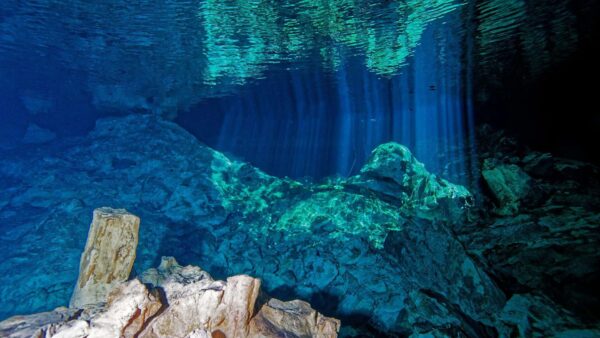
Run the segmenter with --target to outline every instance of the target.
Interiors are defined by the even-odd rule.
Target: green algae
[[[401,230],[407,218],[416,217],[431,220],[456,221],[462,217],[468,208],[471,195],[465,187],[448,182],[427,171],[424,165],[415,159],[407,148],[397,143],[387,143],[376,148],[369,161],[357,175],[346,179],[335,177],[318,184],[302,183],[286,178],[276,178],[246,164],[231,160],[215,151],[211,163],[211,180],[223,200],[222,204],[229,211],[240,215],[240,220],[253,236],[258,237],[281,234],[284,239],[291,240],[297,237],[308,238],[315,243],[327,238],[345,241],[357,237],[366,239],[374,249],[382,249],[388,232]]]
[[[385,196],[394,199],[396,204],[408,215],[412,215],[432,220],[446,220],[458,222],[464,217],[466,212],[472,205],[472,195],[464,186],[453,184],[442,178],[429,172],[424,165],[415,158],[407,147],[393,142],[379,145],[373,152],[370,158],[358,175],[349,179],[350,184]]]
[[[275,178],[245,164],[231,160],[216,152],[211,163],[211,179],[224,200],[223,204],[226,209],[240,213],[244,223],[248,225],[250,233],[257,237],[264,236],[274,232],[282,233],[287,239],[298,236],[311,236],[315,242],[322,236],[343,240],[356,236],[364,237],[376,248],[381,249],[387,233],[392,230],[400,230],[403,223],[399,208],[374,197],[370,197],[343,191],[344,187],[339,183],[326,183],[315,186],[305,186],[293,180]],[[294,201],[294,195],[304,194],[305,196],[292,203],[278,204],[283,198]]]
[[[223,199],[223,206],[228,210],[241,212],[245,216],[260,214],[267,214],[272,212],[271,207],[275,201],[283,199],[287,193],[292,193],[302,187],[301,183],[288,179],[281,179],[268,175],[261,171],[247,164],[231,160],[215,151],[211,164],[211,179],[216,189],[221,195]]]
[[[276,223],[272,225],[271,229],[289,232],[293,234],[312,233],[344,241],[353,236],[365,237],[376,249],[382,249],[387,233],[392,230],[400,230],[404,222],[399,209],[378,199],[340,191],[331,190],[315,193],[309,198],[300,201],[287,210]]]

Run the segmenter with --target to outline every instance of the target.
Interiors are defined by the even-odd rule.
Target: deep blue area
[[[335,74],[318,67],[294,67],[288,64],[271,67],[264,79],[240,89],[237,95],[209,99],[180,114],[176,121],[210,146],[243,159],[277,176],[306,177],[319,178],[332,175],[347,176],[357,172],[376,146],[385,142],[394,141],[407,145],[434,172],[452,177],[467,183],[466,170],[469,166],[464,156],[469,142],[468,128],[473,119],[468,115],[467,102],[471,101],[466,90],[465,69],[459,61],[462,56],[461,35],[454,35],[446,28],[457,16],[450,15],[445,21],[432,24],[424,33],[421,42],[410,62],[397,76],[381,76],[367,70],[361,57],[349,58]],[[443,48],[445,55],[444,60],[437,57]]]

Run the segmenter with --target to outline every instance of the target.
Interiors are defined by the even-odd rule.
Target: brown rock
[[[163,257],[159,268],[145,271],[141,278],[127,281],[134,261],[138,238],[139,218],[122,209],[99,208],[95,211],[85,250],[81,259],[80,274],[71,302],[71,308],[59,308],[54,311],[27,316],[12,317],[0,323],[0,336],[12,338],[105,338],[109,337],[138,338],[180,337],[191,338],[301,337],[335,338],[341,324],[338,320],[323,316],[310,307],[308,303],[298,300],[286,302],[271,299],[265,304],[258,304],[261,280],[245,275],[232,276],[225,281],[216,281],[206,272],[195,266],[180,266],[173,257]],[[150,290],[145,284],[151,285]]]
[[[79,308],[106,302],[108,294],[118,284],[128,279],[136,256],[136,249],[138,242],[139,218],[123,209],[101,208],[94,210],[93,219],[89,232],[86,246],[81,258],[79,277],[70,302],[70,307]]]
[[[309,303],[299,300],[293,300],[286,303],[273,298],[263,305],[258,313],[250,322],[249,329],[249,337],[278,337],[283,336],[306,337],[335,338],[340,328],[340,321],[336,319],[323,316],[315,310],[310,307]]]
[[[162,308],[162,304],[156,295],[152,293],[138,280],[134,279],[117,287],[109,296],[105,309],[91,319],[90,324],[89,338],[98,337],[135,337],[141,330],[146,322]]]
[[[218,326],[227,337],[244,337],[248,335],[248,325],[254,313],[254,307],[260,291],[261,280],[245,275],[239,275],[227,278],[227,283],[222,301],[218,310],[222,311],[221,315],[227,319]]]

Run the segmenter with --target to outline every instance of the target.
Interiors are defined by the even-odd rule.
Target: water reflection
[[[366,67],[378,75],[393,75],[403,66],[416,47],[427,24],[460,6],[459,2],[447,0],[411,1],[306,0],[170,1],[141,1],[137,2],[105,1],[93,3],[86,1],[30,1],[8,0],[3,2],[0,56],[4,61],[17,57],[39,62],[41,56],[49,62],[55,61],[66,68],[81,70],[89,74],[88,84],[98,103],[133,106],[151,109],[175,109],[184,107],[204,97],[217,95],[227,90],[229,85],[237,85],[261,78],[269,64],[283,62],[313,62],[316,58],[328,69],[336,71],[344,57],[363,54]]]
[[[214,138],[211,144],[221,150],[227,150],[282,175],[317,176],[334,173],[346,175],[357,169],[375,145],[392,140],[407,144],[433,171],[462,173],[467,166],[461,153],[473,125],[473,97],[484,98],[487,89],[507,87],[507,78],[517,82],[540,73],[574,50],[579,39],[578,16],[587,8],[586,1],[560,0],[554,2],[515,0],[197,0],[84,1],[80,0],[4,0],[0,8],[0,102],[11,102],[26,112],[29,120],[21,123],[23,131],[29,121],[55,121],[60,128],[91,106],[101,115],[107,112],[152,112],[172,117],[189,111],[200,117],[184,118],[199,136]],[[282,80],[263,80],[283,71]],[[219,121],[206,123],[212,113]],[[69,116],[62,120],[43,116]],[[457,163],[451,171],[448,163]]]

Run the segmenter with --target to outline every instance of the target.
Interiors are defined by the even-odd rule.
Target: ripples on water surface
[[[484,63],[493,62],[502,54],[512,54],[516,44],[531,64],[532,72],[538,72],[555,58],[568,53],[577,41],[575,17],[566,0],[553,2],[513,0],[489,0],[473,3],[442,0],[416,1],[289,0],[219,1],[146,1],[134,2],[112,1],[26,1],[6,0],[2,4],[1,41],[1,55],[6,61],[17,55],[19,62],[40,61],[40,57],[89,74],[91,86],[107,86],[103,89],[110,92],[115,84],[131,83],[134,90],[151,86],[164,101],[171,91],[192,91],[197,98],[223,91],[216,85],[242,84],[252,79],[261,78],[268,65],[290,60],[293,66],[317,60],[327,69],[336,70],[348,55],[361,55],[370,72],[387,76],[397,73],[408,61],[428,24],[452,12],[460,11],[462,17],[476,23],[476,40],[479,56]],[[454,33],[461,37],[462,30]]]
[[[209,145],[239,155],[274,174],[295,176],[339,173],[344,175],[357,168],[376,145],[391,139],[408,145],[436,173],[453,160],[439,157],[461,147],[472,99],[486,99],[491,91],[505,87],[508,79],[529,80],[571,54],[589,22],[576,18],[593,6],[589,1],[558,0],[554,1],[497,0],[461,1],[439,0],[373,1],[341,0],[135,1],[32,1],[4,0],[0,12],[0,83],[14,91],[29,111],[60,111],[60,116],[72,116],[54,124],[67,125],[83,110],[102,112],[150,111],[172,117],[187,112],[206,111],[223,119],[215,125],[187,118],[187,128],[200,128],[195,135],[204,135]],[[274,71],[283,72],[290,89],[284,91]],[[314,168],[314,155],[336,168]],[[204,99],[242,93],[224,101],[209,102]],[[420,145],[415,142],[442,142],[442,146]],[[211,130],[219,130],[219,135],[209,136]]]

